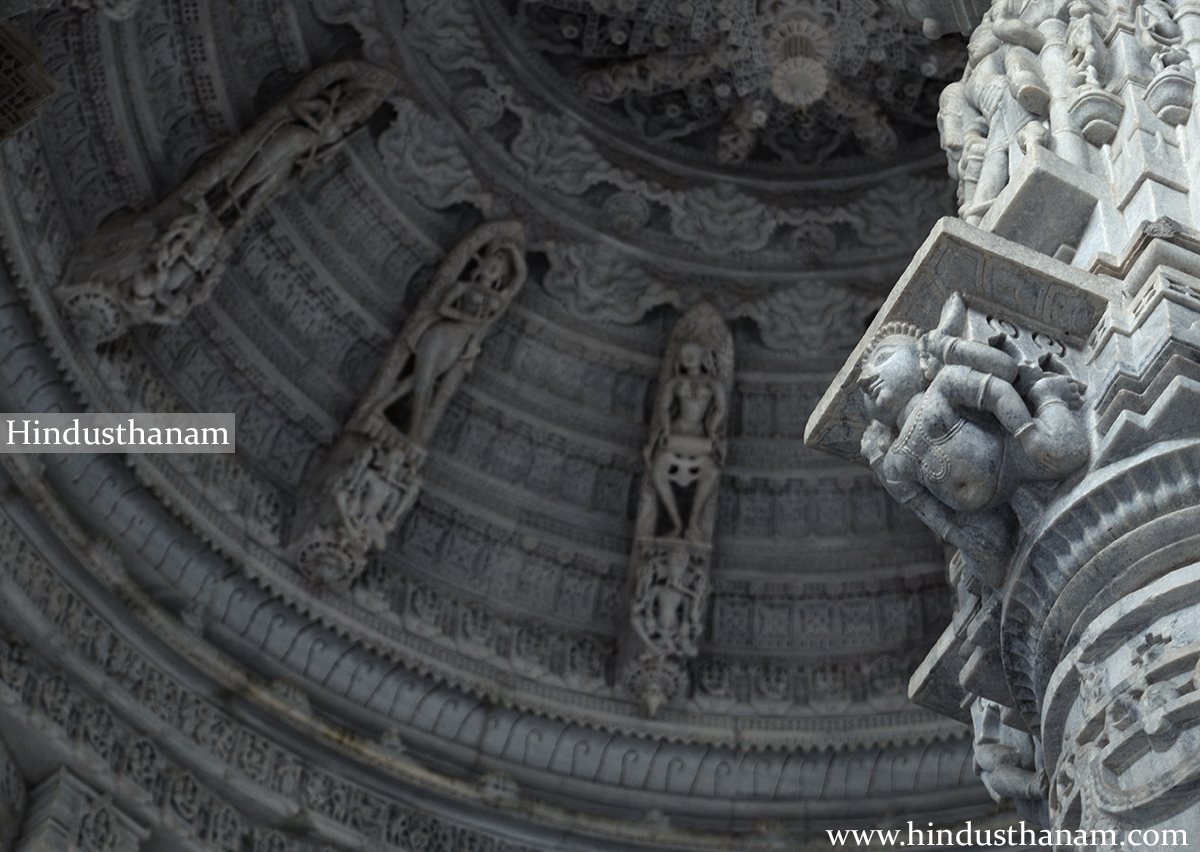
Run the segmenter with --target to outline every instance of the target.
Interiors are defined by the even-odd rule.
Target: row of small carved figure
[[[1013,168],[1009,153],[1015,144],[1027,154],[1032,147],[1048,147],[1065,160],[1089,169],[1087,146],[1103,146],[1113,141],[1125,110],[1125,99],[1105,87],[1133,77],[1146,87],[1139,95],[1166,126],[1182,126],[1191,113],[1195,75],[1173,7],[1165,0],[1141,0],[1129,7],[1109,7],[1101,0],[1071,0],[1053,7],[1048,4],[1023,4],[1017,0],[1000,0],[989,9],[971,36],[968,64],[962,81],[947,86],[941,97],[939,116],[943,147],[948,153],[951,175],[960,179],[960,215],[973,225],[981,220],[1008,181]],[[1064,32],[1067,51],[1065,68],[1058,69],[1041,58],[1049,42],[1045,34],[1055,14],[1069,21]],[[1051,113],[1054,74],[1070,93],[1062,114]],[[1108,42],[1100,30],[1105,19],[1132,25],[1113,25]],[[1111,42],[1130,38],[1134,45],[1117,46]]]

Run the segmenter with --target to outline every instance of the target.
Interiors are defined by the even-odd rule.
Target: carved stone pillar
[[[725,454],[728,403],[732,388],[734,354],[732,336],[716,309],[705,302],[690,309],[675,326],[664,354],[645,456],[646,467],[641,490],[630,569],[630,620],[621,638],[621,681],[651,715],[685,689],[690,681],[686,665],[697,655],[697,643],[703,632],[710,590],[709,568],[719,480]]]
[[[1025,5],[998,0],[972,36],[973,53],[964,78],[943,96],[941,124],[952,173],[960,177],[961,220],[944,220],[935,228],[808,423],[807,442],[870,464],[889,491],[957,549],[948,570],[957,595],[955,617],[909,684],[913,700],[974,725],[977,767],[995,799],[1014,798],[1023,814],[1070,832],[1076,848],[1116,849],[1133,829],[1147,845],[1172,845],[1178,829],[1200,834],[1200,373],[1200,197],[1192,192],[1200,162],[1200,129],[1193,106],[1200,29],[1190,2],[1130,0],[1101,5],[1079,0]]]
[[[23,832],[14,852],[136,852],[149,834],[148,830],[134,821],[118,808],[106,794],[102,796],[64,768],[60,768],[34,789],[31,795]]]

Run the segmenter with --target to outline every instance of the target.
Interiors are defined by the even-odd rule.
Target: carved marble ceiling
[[[950,617],[940,545],[862,471],[802,447],[802,427],[817,398],[931,224],[953,206],[932,119],[938,91],[962,61],[959,42],[928,42],[887,8],[873,4],[620,1],[367,0],[143,0],[122,20],[93,8],[50,8],[18,18],[60,86],[39,121],[0,148],[6,305],[5,410],[236,411],[236,456],[61,456],[8,462],[5,477],[18,487],[2,521],[14,580],[4,588],[8,691],[22,678],[61,680],[69,713],[26,690],[28,709],[0,714],[0,734],[31,779],[48,767],[22,743],[36,728],[77,764],[110,760],[70,720],[103,710],[121,738],[159,731],[155,772],[192,781],[255,838],[278,835],[293,846],[417,846],[410,823],[451,838],[435,848],[631,848],[748,848],[804,840],[821,827],[904,813],[934,819],[984,811],[964,728],[910,705],[904,684]],[[175,325],[143,327],[97,348],[80,344],[51,295],[78,244],[115,216],[157,205],[316,66],[354,56],[388,68],[401,82],[367,126],[279,193],[237,234],[233,254],[212,298]],[[293,546],[303,494],[445,253],[481,220],[522,220],[531,279],[495,326],[430,443],[419,502],[352,586],[330,585],[297,570]],[[709,617],[688,693],[650,718],[613,678],[647,424],[661,355],[678,313],[705,298],[732,324],[737,355],[728,457],[719,488]],[[182,810],[170,831],[213,845]],[[146,808],[123,786],[117,797],[136,819]],[[196,712],[231,734],[203,733]],[[265,749],[265,770],[242,747]],[[306,813],[307,836],[288,821]]]

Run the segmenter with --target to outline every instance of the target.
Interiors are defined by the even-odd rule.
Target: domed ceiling
[[[159,675],[301,767],[296,789],[273,789],[244,766],[212,770],[213,745],[187,726],[168,756],[253,821],[299,841],[295,813],[311,814],[304,843],[416,845],[358,820],[351,800],[433,821],[469,849],[503,841],[524,848],[736,848],[798,842],[824,827],[984,813],[965,728],[908,703],[906,680],[950,618],[941,546],[862,471],[802,447],[806,416],[931,225],[953,207],[934,120],[938,91],[962,67],[959,41],[929,42],[893,11],[868,1],[555,0],[504,5],[487,0],[142,1],[120,21],[100,9],[48,9],[18,18],[60,86],[37,123],[3,145],[4,244],[19,357],[5,362],[8,410],[234,411],[239,419],[236,455],[51,456],[7,465],[25,500],[12,521],[66,586]],[[97,348],[82,343],[52,295],[78,246],[102,225],[161,203],[317,66],[362,57],[400,80],[364,127],[285,184],[235,236],[233,253],[211,297],[176,324],[142,326]],[[429,441],[416,503],[352,583],[301,571],[295,552],[320,471],[375,371],[453,246],[481,221],[520,220],[530,279],[492,330]],[[615,678],[618,638],[629,617],[629,569],[636,505],[661,358],[679,313],[705,299],[733,329],[736,371],[711,560],[712,596],[687,690],[651,717]],[[137,731],[145,697],[92,643],[48,662],[128,700],[122,725]],[[45,608],[30,578],[16,607]],[[295,799],[291,818],[261,802]],[[18,618],[10,645],[34,635]]]

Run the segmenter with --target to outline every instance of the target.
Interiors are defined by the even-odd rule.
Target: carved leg
[[[673,525],[667,537],[678,537],[682,531],[683,526],[673,488],[671,478],[672,470],[677,463],[668,453],[664,453],[655,461],[652,472],[652,481],[660,501]]]
[[[706,514],[705,510],[719,480],[719,471],[710,461],[706,461],[702,467],[698,476],[692,509],[690,513],[687,535],[688,540],[699,541],[706,541],[710,536],[701,528],[701,524]]]

